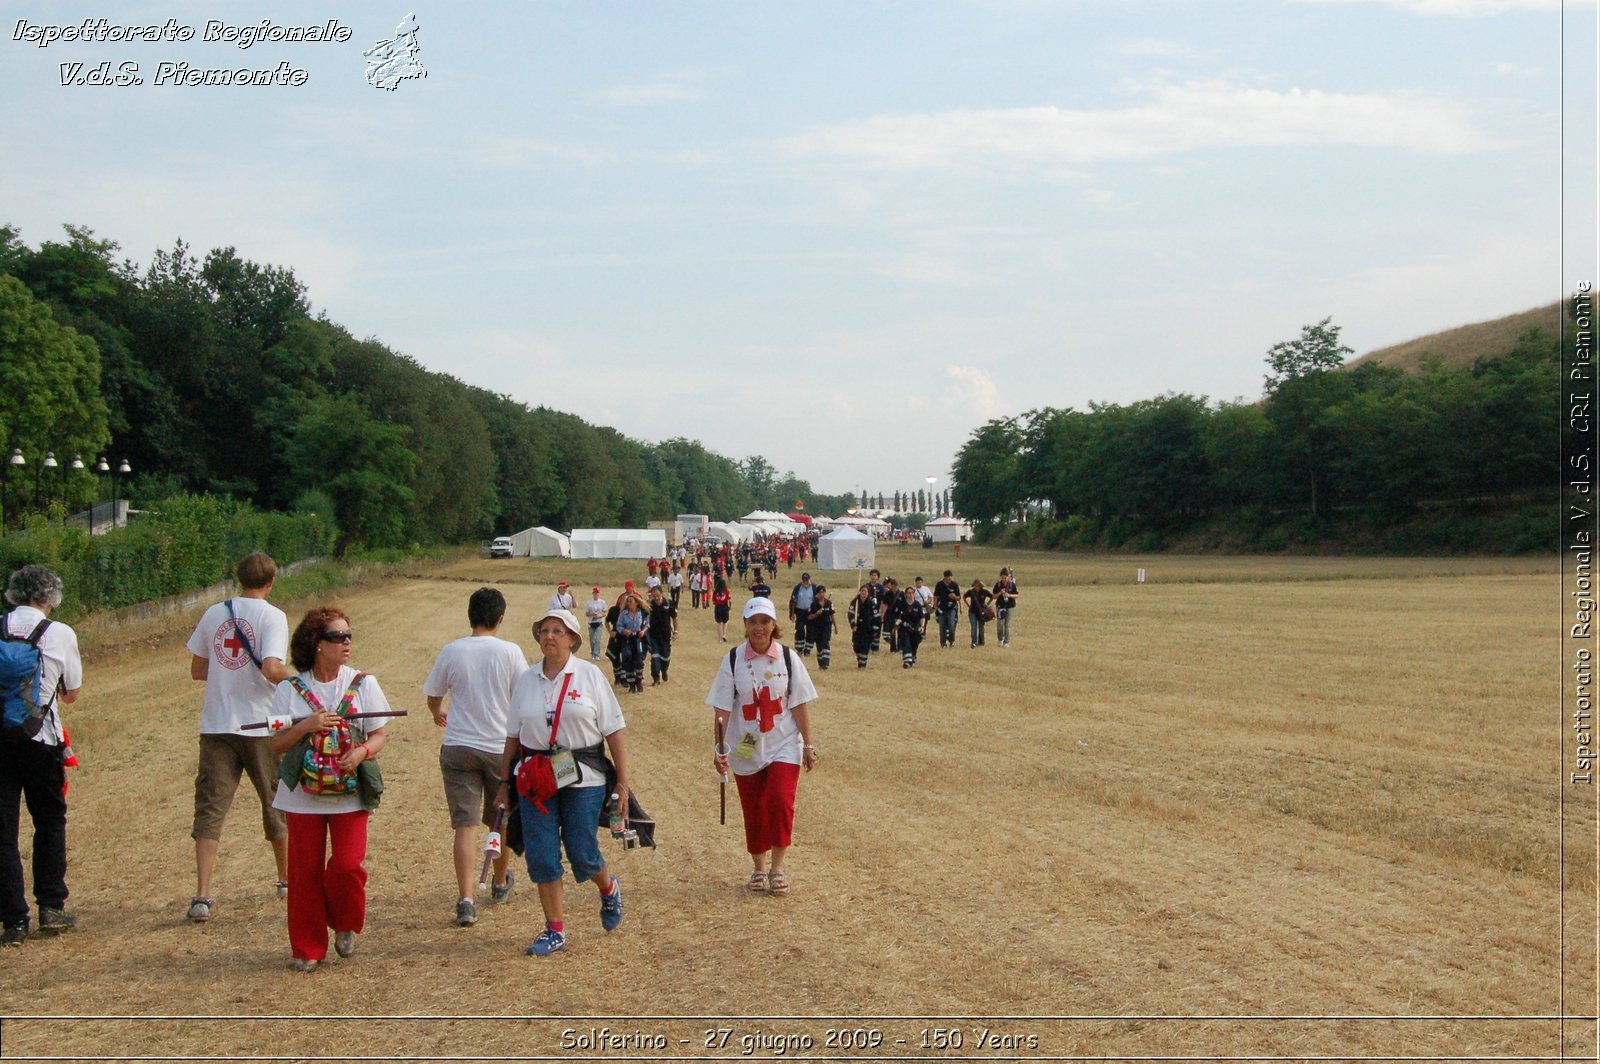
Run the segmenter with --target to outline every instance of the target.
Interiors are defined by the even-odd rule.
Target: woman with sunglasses
[[[298,674],[280,683],[274,691],[273,723],[293,720],[273,733],[268,746],[275,755],[296,751],[281,763],[274,807],[285,813],[288,829],[288,921],[293,967],[302,973],[314,970],[327,955],[329,927],[335,931],[334,948],[340,957],[351,957],[365,922],[367,872],[364,865],[371,798],[360,793],[358,766],[375,758],[387,742],[386,717],[350,720],[348,714],[388,714],[391,709],[376,679],[349,666],[353,634],[347,614],[334,607],[318,607],[307,612],[290,639],[290,658]]]

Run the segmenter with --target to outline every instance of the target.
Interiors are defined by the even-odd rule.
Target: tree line
[[[1213,520],[1258,527],[1287,520],[1307,530],[1353,511],[1372,523],[1403,521],[1422,508],[1447,503],[1508,501],[1548,492],[1560,473],[1552,410],[1562,388],[1559,340],[1536,330],[1524,335],[1512,350],[1478,358],[1470,367],[1452,368],[1432,359],[1416,374],[1373,362],[1343,366],[1350,349],[1339,342],[1339,328],[1326,319],[1268,350],[1265,397],[1258,402],[1212,402],[1204,396],[1172,393],[1128,404],[1090,404],[1088,410],[1042,408],[984,423],[963,445],[953,469],[955,503],[960,512],[994,532],[1007,521],[1025,517],[1054,526],[1047,539],[1089,546],[1158,545],[1172,535]]]
[[[733,518],[757,508],[791,510],[799,499],[813,512],[835,512],[853,503],[852,495],[818,495],[792,472],[780,474],[760,455],[736,461],[683,437],[652,444],[543,406],[533,406],[424,367],[375,338],[358,339],[324,314],[313,316],[305,289],[290,268],[249,262],[227,246],[198,257],[180,239],[141,267],[117,257],[118,245],[70,224],[63,239],[28,247],[14,227],[0,226],[0,363],[9,386],[0,391],[0,447],[22,452],[32,470],[46,453],[130,463],[126,494],[137,506],[181,493],[229,496],[268,510],[294,510],[332,515],[342,548],[461,542],[539,524],[557,528],[636,526],[690,512]],[[68,509],[85,505],[103,489],[77,472],[8,485],[0,504],[23,513],[46,499]]]

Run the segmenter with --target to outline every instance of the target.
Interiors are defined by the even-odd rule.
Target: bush
[[[0,567],[6,575],[25,564],[43,564],[57,571],[66,586],[60,616],[69,620],[97,610],[111,609],[202,588],[229,578],[238,559],[255,550],[266,550],[280,566],[331,551],[335,533],[330,521],[315,514],[262,513],[247,504],[215,496],[175,495],[161,501],[144,517],[125,527],[92,538],[82,529],[41,518],[32,519],[24,531],[0,539]]]

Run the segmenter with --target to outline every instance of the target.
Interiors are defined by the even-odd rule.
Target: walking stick
[[[494,822],[486,842],[485,853],[479,884],[479,890],[487,889],[489,883],[492,861],[501,855],[502,849],[501,830],[505,820],[507,811],[506,806],[499,804]]]
[[[720,778],[720,800],[719,825],[726,825],[728,774],[723,772]],[[717,740],[716,751],[719,757],[727,757],[729,752],[725,742],[724,729],[724,724],[719,718],[716,723]]]
[[[287,716],[275,716],[263,722],[248,723],[241,726],[241,730],[260,730],[279,731],[292,725],[293,719]],[[409,711],[401,710],[392,710],[388,711],[362,712],[343,714],[344,719],[351,720],[407,716]]]

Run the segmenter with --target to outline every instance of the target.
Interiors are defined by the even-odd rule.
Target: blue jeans
[[[604,785],[591,787],[570,786],[562,789],[545,802],[548,812],[541,814],[528,798],[519,797],[523,827],[526,862],[530,878],[536,883],[556,882],[562,879],[561,847],[563,843],[576,880],[580,882],[590,880],[605,868],[597,836],[600,814],[607,794]]]
[[[940,645],[954,645],[956,640],[958,606],[952,604],[947,607],[938,609],[937,613],[940,635]]]
[[[971,630],[971,640],[974,645],[983,645],[986,623],[978,613],[968,611]]]
[[[1001,645],[1009,645],[1011,630],[1011,618],[1012,610],[1008,608],[999,608],[997,612],[997,639]]]
[[[589,644],[591,660],[598,660],[602,651],[601,640],[604,630],[603,623],[589,622]]]

